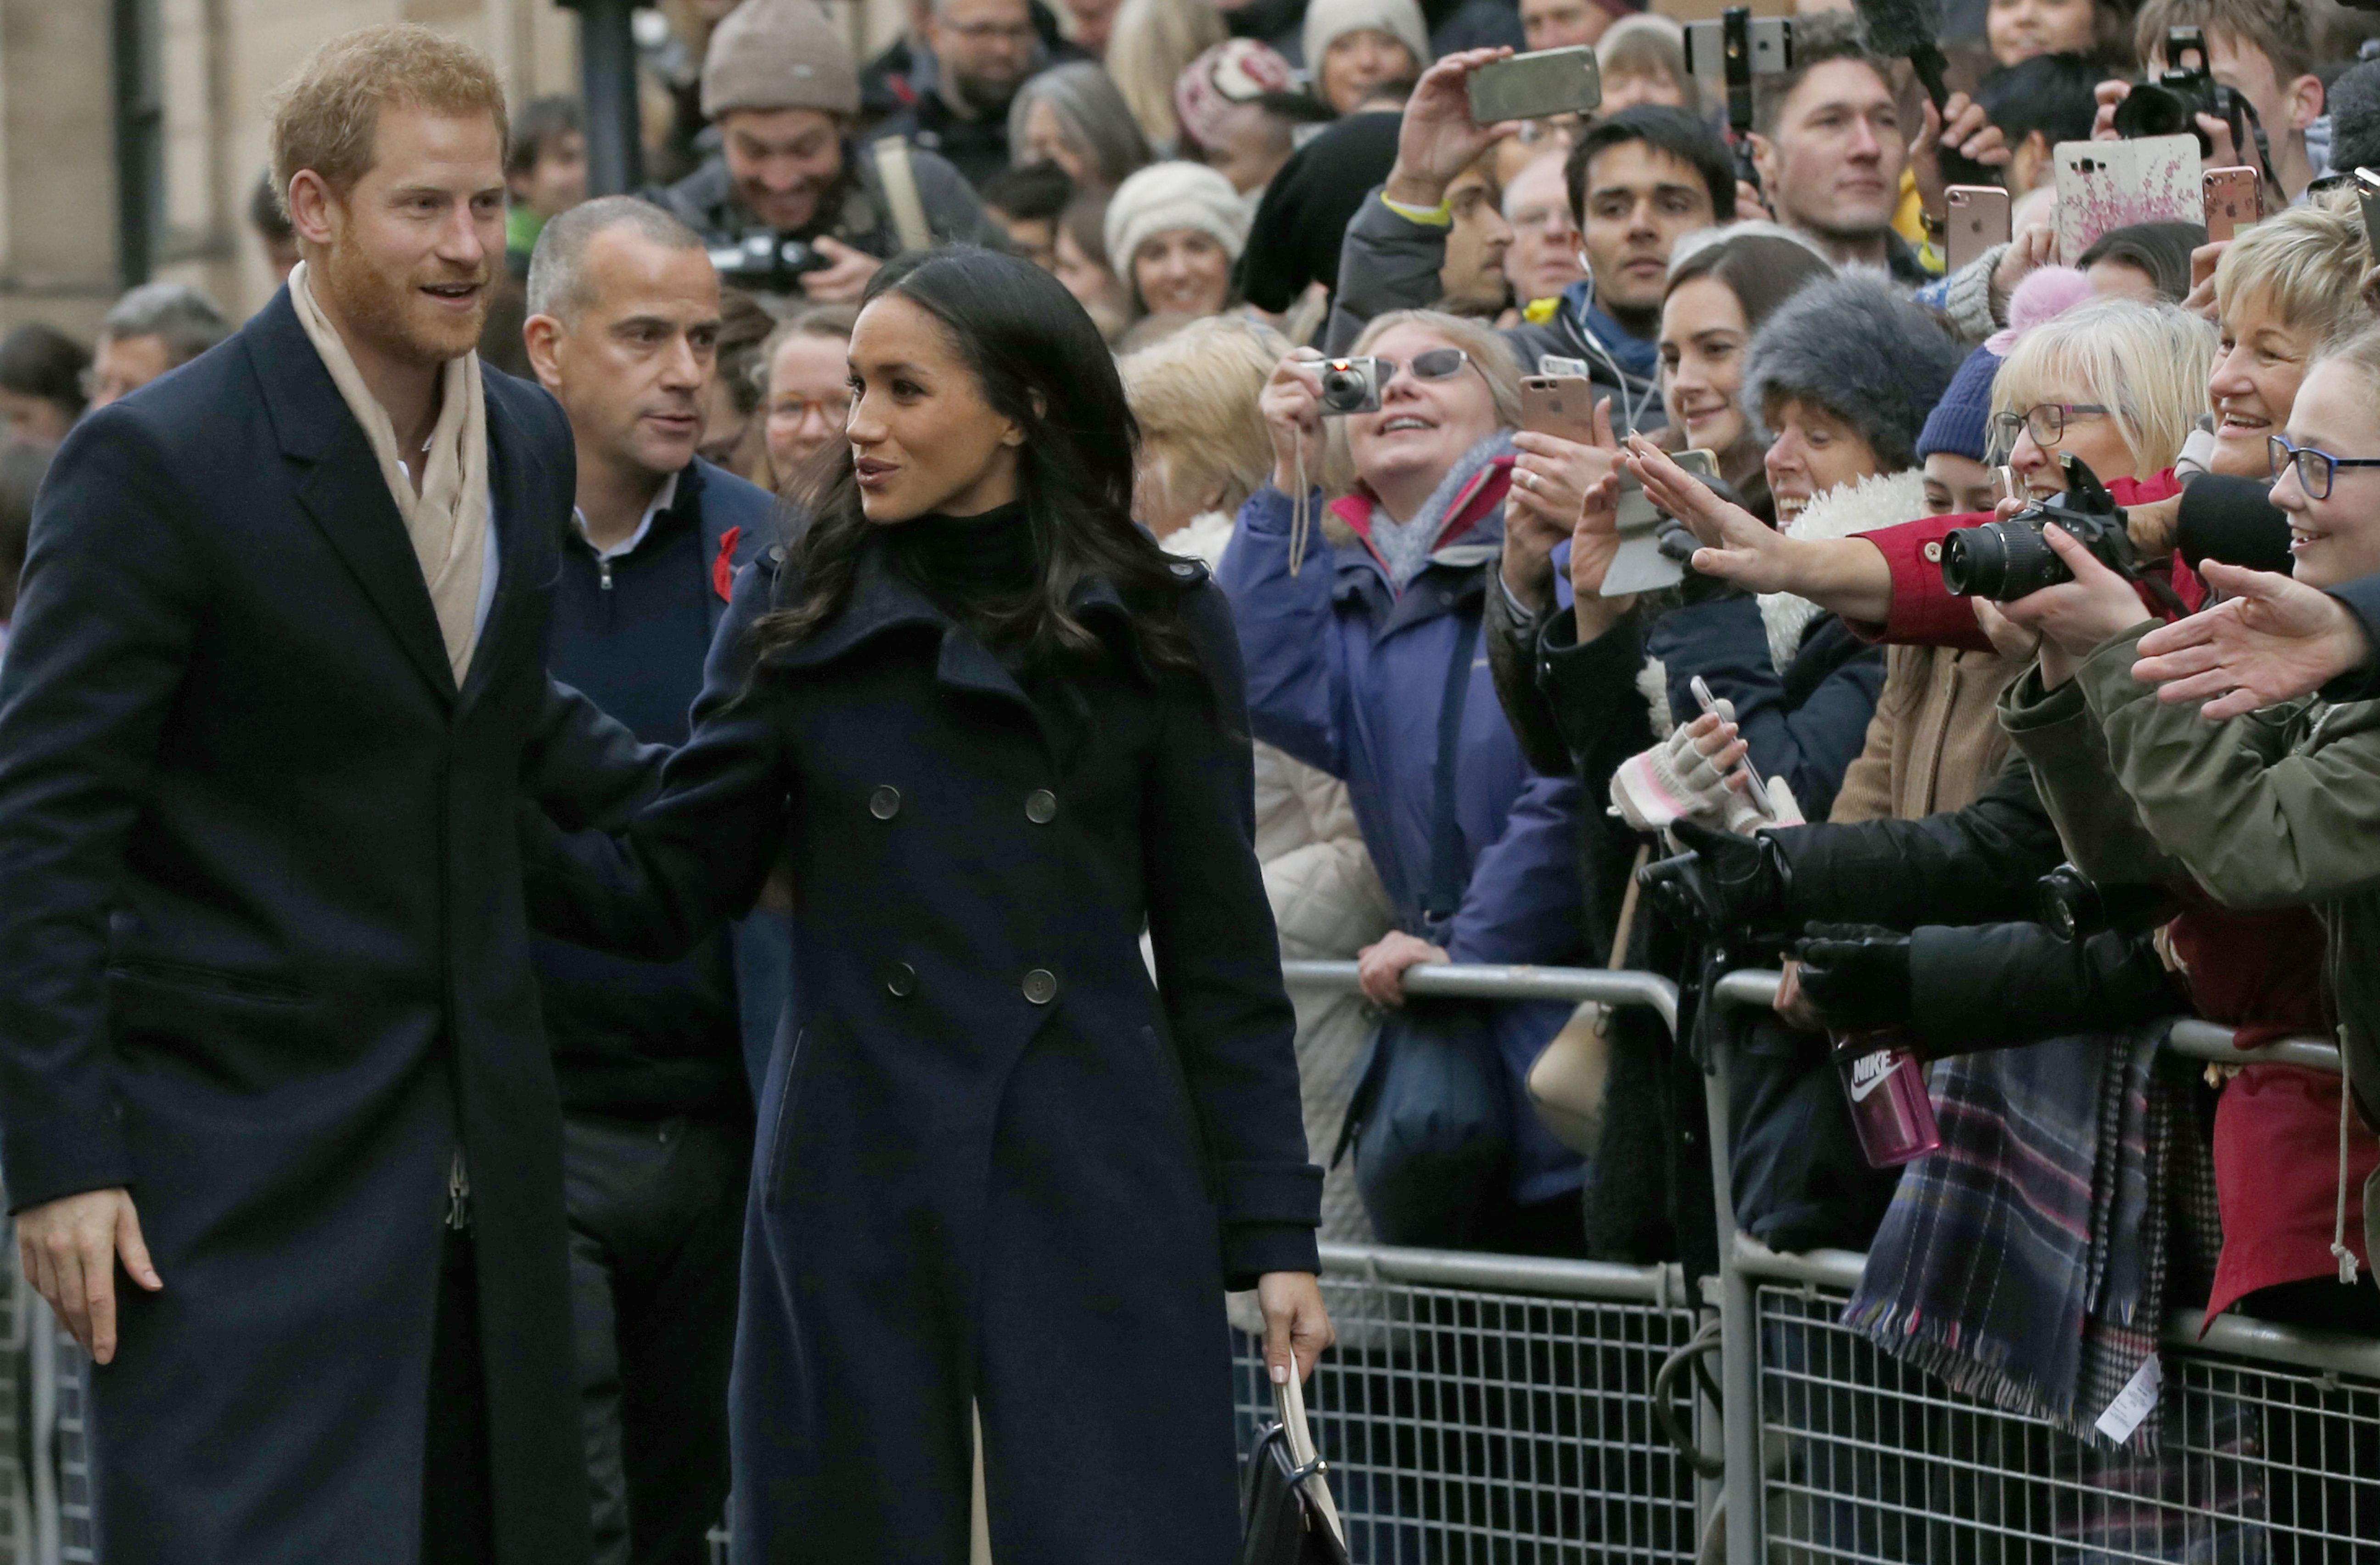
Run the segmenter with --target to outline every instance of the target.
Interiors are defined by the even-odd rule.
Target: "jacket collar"
[[[1467,565],[1476,561],[1447,557],[1457,553],[1467,556],[1475,545],[1501,549],[1501,508],[1512,483],[1512,455],[1508,453],[1490,458],[1448,506],[1446,520],[1433,544],[1431,558],[1438,563]],[[1355,490],[1329,505],[1328,514],[1349,529],[1369,560],[1386,569],[1371,539],[1371,509],[1375,497],[1360,484]]]
[[[432,688],[449,702],[479,686],[500,657],[499,642],[525,593],[520,584],[527,551],[537,546],[529,519],[535,476],[545,469],[542,459],[514,417],[505,393],[507,377],[486,368],[492,519],[497,535],[499,573],[495,595],[461,691],[455,685],[425,580],[407,529],[365,435],[297,316],[285,285],[242,331],[277,444],[285,458],[307,471],[296,479],[296,497],[349,568],[390,630]]]

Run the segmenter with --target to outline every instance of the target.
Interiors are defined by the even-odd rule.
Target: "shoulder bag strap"
[[[934,241],[921,202],[906,139],[895,136],[880,139],[872,143],[882,191],[890,210],[903,251],[929,249]]]
[[[1429,879],[1421,903],[1428,937],[1437,938],[1460,904],[1463,878],[1460,831],[1456,817],[1456,795],[1461,749],[1461,729],[1470,687],[1472,667],[1481,631],[1482,613],[1463,614],[1461,610],[1439,715]]]

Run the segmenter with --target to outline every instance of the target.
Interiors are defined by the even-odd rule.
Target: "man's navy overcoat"
[[[1075,594],[1075,611],[1113,653],[1104,669],[1048,681],[1032,700],[990,649],[908,582],[871,539],[840,616],[755,671],[748,632],[777,581],[765,566],[746,572],[720,633],[690,741],[664,772],[664,795],[625,838],[551,835],[530,857],[530,916],[565,935],[658,954],[747,903],[783,846],[791,849],[795,996],[762,1094],[734,1399],[734,1526],[739,1560],[958,1564],[967,1558],[969,1399],[981,1404],[994,1558],[1006,1561],[1225,1565],[1237,1550],[1225,1290],[1269,1270],[1314,1270],[1320,1175],[1308,1162],[1275,934],[1252,848],[1251,759],[1237,647],[1220,593],[1196,566],[1180,584],[1207,678],[1151,671],[1122,597],[1096,578]]]
[[[23,593],[0,676],[0,1122],[10,1204],[128,1184],[165,1290],[125,1292],[119,1356],[91,1376],[100,1546],[110,1565],[417,1565],[427,1378],[452,1151],[465,1148],[476,1238],[497,1558],[510,1565],[584,1559],[589,1521],[572,1363],[556,1093],[527,951],[515,806],[524,795],[584,823],[624,813],[652,779],[634,741],[543,674],[548,594],[575,485],[568,425],[544,392],[492,372],[486,380],[499,576],[475,657],[458,691],[412,544],[363,435],[282,292],[231,341],[79,425],[63,446],[37,506]]]

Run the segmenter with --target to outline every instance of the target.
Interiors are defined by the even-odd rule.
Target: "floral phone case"
[[[2175,221],[2202,224],[2205,221],[2200,155],[2195,136],[2184,134],[2119,141],[2086,141],[2059,143],[2056,149],[2057,227],[2060,260],[2070,265],[2095,242],[2111,229],[2146,222]]]

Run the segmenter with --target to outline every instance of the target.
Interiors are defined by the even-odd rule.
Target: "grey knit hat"
[[[1853,424],[1875,453],[1884,472],[1899,472],[1917,466],[1915,443],[1926,419],[1957,373],[1963,356],[1936,316],[1871,273],[1853,272],[1815,281],[1798,291],[1774,312],[1755,336],[1747,352],[1742,406],[1753,420],[1765,424],[1768,410],[1782,398],[1804,399]]]
[[[1303,21],[1302,48],[1306,67],[1318,82],[1325,55],[1334,39],[1363,29],[1379,31],[1402,42],[1413,55],[1417,70],[1427,70],[1436,58],[1429,46],[1428,29],[1417,0],[1310,0]]]
[[[857,68],[849,43],[814,0],[746,0],[713,31],[701,74],[701,111],[710,120],[736,110],[810,109],[845,116],[856,116],[861,104]]]

